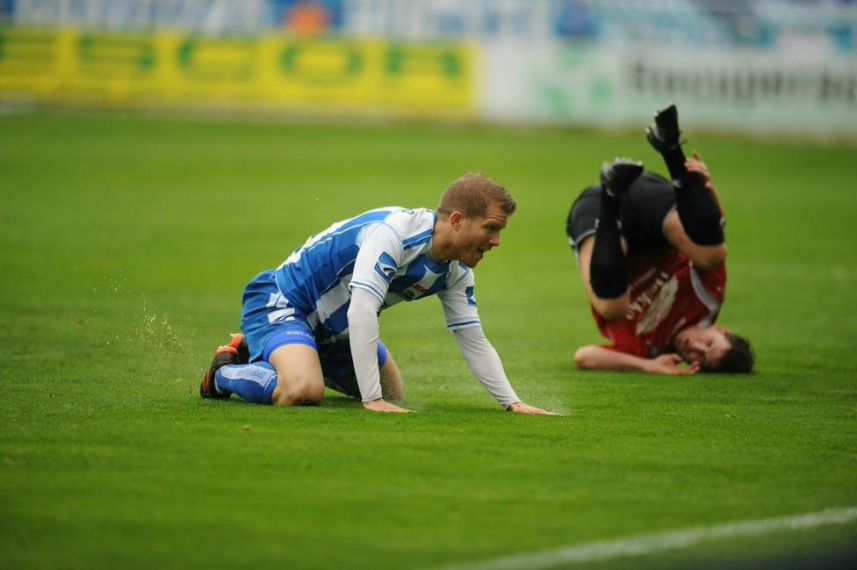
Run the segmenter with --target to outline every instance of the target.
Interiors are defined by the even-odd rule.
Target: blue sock
[[[270,404],[272,394],[277,385],[277,375],[275,369],[268,363],[261,362],[245,365],[227,365],[218,369],[215,374],[215,384],[219,392],[226,394],[235,394],[249,402],[261,404]]]

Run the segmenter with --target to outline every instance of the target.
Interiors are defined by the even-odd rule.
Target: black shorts
[[[622,201],[620,210],[621,232],[628,247],[628,258],[657,249],[670,247],[663,233],[663,224],[666,217],[675,207],[675,196],[673,187],[671,182],[654,173],[645,172],[631,186]],[[585,189],[575,201],[572,206],[567,219],[566,231],[570,244],[575,250],[586,237],[594,234],[600,209],[600,185],[594,185]]]

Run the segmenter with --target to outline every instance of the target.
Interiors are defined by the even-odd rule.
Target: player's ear
[[[458,230],[460,226],[463,219],[463,214],[457,210],[453,210],[449,217],[449,221],[454,230]]]

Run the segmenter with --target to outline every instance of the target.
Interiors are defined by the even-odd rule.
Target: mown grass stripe
[[[690,547],[705,542],[728,538],[757,536],[787,530],[797,530],[837,524],[847,524],[857,519],[857,506],[847,508],[833,509],[793,516],[734,522],[711,527],[696,527],[679,530],[608,541],[601,541],[470,563],[443,566],[440,570],[538,570],[568,564],[597,562],[616,558],[638,556]]]

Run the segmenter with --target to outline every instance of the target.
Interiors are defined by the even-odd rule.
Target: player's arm
[[[520,400],[508,380],[498,354],[485,335],[481,327],[472,327],[454,331],[459,348],[472,373],[486,389],[505,410],[517,413],[532,415],[553,415],[551,412],[526,404]]]
[[[608,299],[603,299],[597,296],[593,290],[590,281],[590,267],[595,241],[595,236],[589,236],[582,241],[578,249],[578,255],[581,277],[591,304],[597,313],[608,320],[612,320],[624,318],[630,306],[630,291],[626,290],[624,294],[616,298]]]
[[[579,348],[576,352],[574,358],[577,369],[586,370],[627,371],[669,375],[693,374],[698,371],[698,364],[693,364],[687,367],[681,366],[682,358],[676,354],[663,354],[653,359],[649,359],[595,345],[590,345]]]
[[[390,282],[398,268],[398,262],[401,257],[401,242],[393,229],[380,223],[377,227],[366,230],[368,235],[363,239],[355,264],[351,285],[351,299],[347,316],[349,327],[349,340],[355,373],[364,408],[378,412],[407,412],[407,410],[383,400],[377,356],[379,333],[378,315]]]
[[[454,334],[461,353],[472,373],[499,404],[507,411],[532,415],[550,415],[550,412],[525,404],[516,394],[505,373],[500,357],[485,335],[482,329],[473,293],[474,279],[471,271],[459,267],[451,276],[453,280],[450,287],[438,294],[443,307],[448,329]]]
[[[672,247],[684,254],[699,269],[703,271],[712,271],[721,267],[725,262],[727,251],[725,243],[721,243],[713,245],[701,245],[693,241],[686,232],[677,210],[672,210],[664,220],[663,231],[665,237]],[[698,153],[694,153],[685,163],[688,173],[701,178],[704,183],[705,190],[713,197],[717,208],[719,208],[719,202],[716,191],[711,181],[710,172]]]
[[[382,394],[377,356],[377,350],[379,335],[379,326],[377,313],[381,305],[376,296],[364,289],[355,286],[352,291],[351,303],[347,314],[349,325],[349,338],[354,368],[364,407],[370,411],[383,412],[406,412],[409,411],[386,401],[382,398]]]

